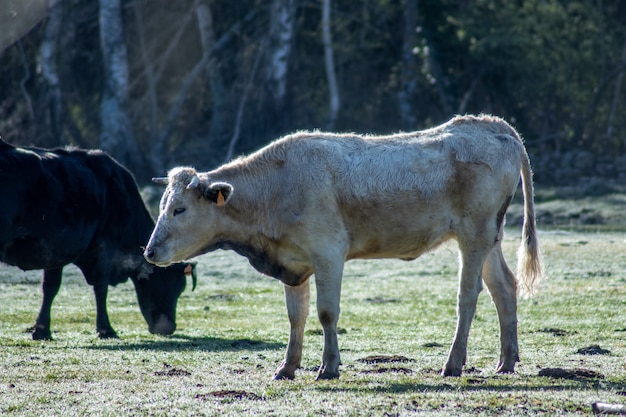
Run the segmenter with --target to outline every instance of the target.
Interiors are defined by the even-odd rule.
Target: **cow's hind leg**
[[[491,248],[488,244],[479,240],[476,240],[469,245],[459,240],[459,245],[461,253],[461,266],[457,305],[457,326],[455,332],[454,339],[447,360],[442,371],[443,376],[460,376],[464,365],[466,361],[467,351],[467,344],[471,323],[475,313],[478,295],[482,289],[482,282],[481,273],[483,264],[487,255]]]
[[[304,283],[299,286],[293,287],[284,285],[286,303],[290,325],[290,333],[289,340],[284,360],[276,371],[273,379],[294,379],[296,370],[300,367],[301,363],[305,323],[307,319],[309,310],[310,286],[308,278]]]
[[[519,361],[519,354],[517,328],[517,298],[516,281],[506,262],[502,253],[500,242],[498,242],[489,255],[483,267],[483,279],[487,286],[491,295],[497,310],[500,327],[500,339],[501,347],[500,360],[496,369],[499,373],[507,373],[514,372],[515,363]]]
[[[42,289],[43,295],[42,304],[37,318],[35,324],[32,329],[32,338],[35,340],[52,340],[50,327],[51,323],[51,309],[53,301],[57,294],[61,285],[62,279],[62,272],[63,268],[57,268],[55,269],[48,269],[43,271]]]

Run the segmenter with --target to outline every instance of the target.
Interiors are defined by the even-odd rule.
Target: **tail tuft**
[[[522,233],[522,241],[517,254],[518,258],[517,275],[521,295],[525,296],[529,296],[535,293],[543,275],[542,265],[537,236],[534,209],[532,175],[529,159],[525,148],[522,148],[522,167],[521,172],[524,201],[524,219]]]

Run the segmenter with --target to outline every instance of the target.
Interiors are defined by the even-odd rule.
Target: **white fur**
[[[346,260],[357,258],[415,258],[451,238],[458,240],[461,261],[457,327],[448,359],[443,369],[444,375],[460,375],[466,359],[468,334],[483,280],[491,292],[500,319],[501,351],[498,372],[512,372],[518,357],[516,304],[517,283],[501,252],[504,212],[522,176],[526,216],[520,258],[520,278],[525,289],[531,292],[541,274],[534,221],[531,174],[527,155],[519,135],[503,120],[489,116],[459,116],[445,124],[429,130],[380,137],[314,132],[301,132],[282,138],[249,156],[238,159],[211,172],[198,173],[192,168],[176,168],[169,173],[169,185],[163,197],[158,222],[148,245],[153,254],[152,263],[167,264],[222,247],[238,250],[258,269],[283,281],[291,330],[285,360],[276,372],[276,378],[292,378],[301,361],[303,331],[308,309],[308,284],[310,275],[315,274],[318,314],[324,329],[324,349],[318,378],[337,378],[340,359],[336,333],[343,265]],[[217,182],[233,186],[225,205],[218,206],[197,192]],[[201,186],[187,187],[195,176]],[[174,209],[185,207],[184,214],[174,215]]]

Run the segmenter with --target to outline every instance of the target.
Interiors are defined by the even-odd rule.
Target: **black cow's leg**
[[[107,306],[108,284],[104,282],[104,284],[96,282],[94,286],[94,291],[96,303],[96,328],[99,338],[118,338],[117,334],[111,326],[108,315]]]
[[[51,309],[53,301],[60,287],[62,279],[62,268],[57,269],[52,269],[44,270],[43,275],[42,286],[43,298],[38,317],[33,328],[32,337],[35,340],[52,340],[50,327],[51,317]]]

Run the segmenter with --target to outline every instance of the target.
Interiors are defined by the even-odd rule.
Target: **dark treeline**
[[[205,170],[254,149],[283,134],[304,128],[379,134],[430,127],[458,113],[492,113],[506,118],[523,134],[533,160],[585,155],[590,164],[626,154],[626,88],[622,82],[626,64],[626,2],[619,0],[528,0],[524,1],[454,0],[179,0],[5,0],[0,15],[0,136],[11,143],[49,147],[69,145],[104,149],[134,171],[140,182],[175,165],[190,164]],[[558,182],[564,179],[546,169],[537,179]]]

